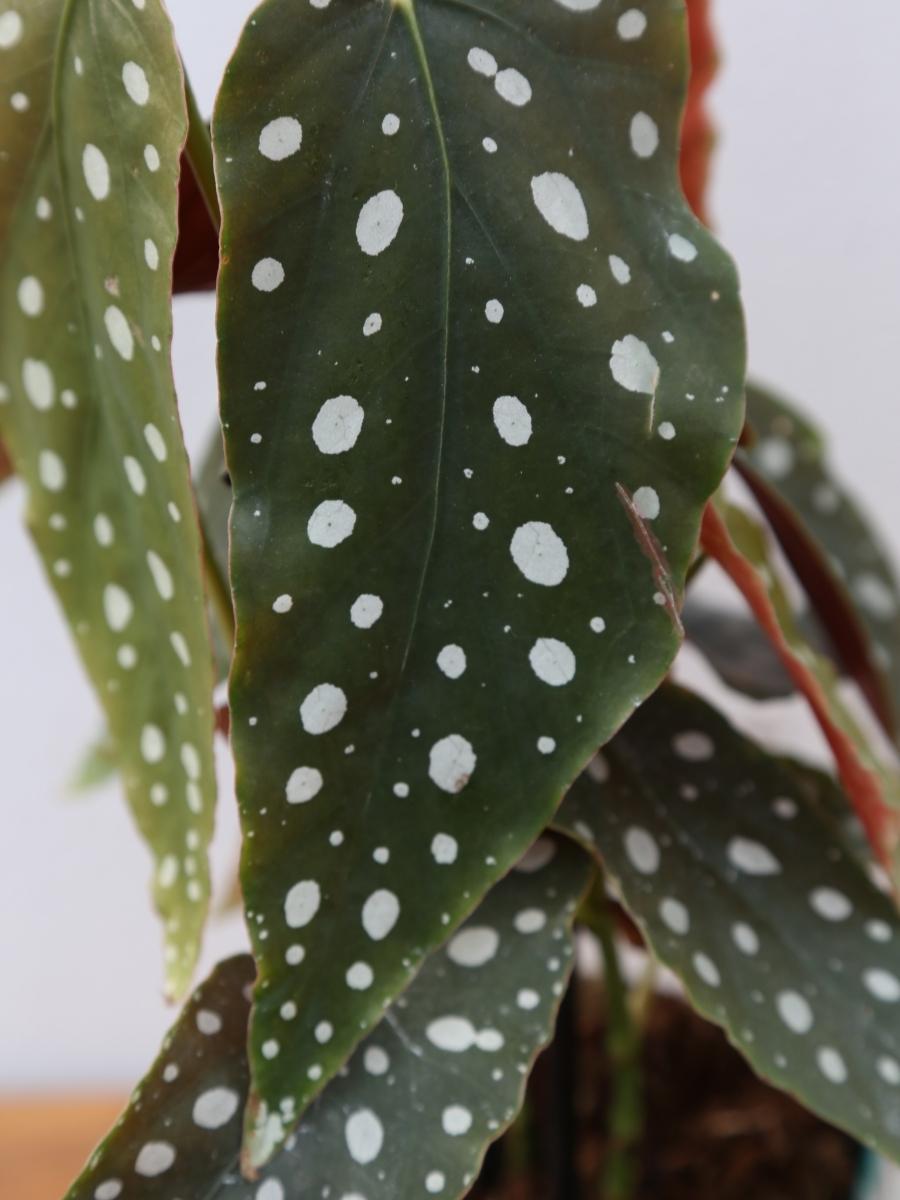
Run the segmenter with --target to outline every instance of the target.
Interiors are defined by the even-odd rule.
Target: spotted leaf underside
[[[104,6],[84,0],[13,0],[0,17],[0,432],[28,489],[28,524],[108,718],[132,809],[156,859],[155,896],[166,927],[167,988],[182,991],[192,972],[209,895],[204,851],[211,831],[214,795],[210,655],[204,615],[198,534],[171,373],[171,265],[175,242],[179,157],[186,130],[183,78],[169,22],[158,0]]]
[[[703,700],[667,685],[640,710],[571,791],[556,821],[598,852],[656,955],[680,977],[697,1009],[722,1026],[758,1072],[816,1112],[893,1157],[900,1156],[900,922],[892,901],[872,883],[859,857],[858,836],[846,832],[847,802],[829,778],[792,762],[771,757],[739,734]]]
[[[425,966],[415,982],[354,1054],[344,1075],[329,1084],[280,1153],[251,1185],[239,1175],[240,1119],[249,1084],[246,1035],[253,964],[247,956],[223,964],[193,998],[131,1106],[69,1194],[69,1200],[142,1200],[173,1195],[229,1200],[298,1200],[323,1195],[384,1200],[418,1196],[459,1197],[467,1191],[487,1146],[510,1123],[520,1105],[528,1071],[539,1049],[549,1040],[573,956],[571,921],[590,874],[589,859],[570,842],[541,839],[518,868],[492,891],[466,925]],[[296,1018],[296,1006],[286,1001],[281,1018],[285,1027]],[[324,1047],[335,1032],[323,1022],[316,1032]]]
[[[823,583],[814,576],[808,589],[813,606],[821,613],[824,600],[829,602],[824,616],[839,650],[889,733],[895,733],[900,704],[900,589],[889,557],[874,525],[832,471],[821,435],[804,417],[778,397],[756,386],[747,392],[748,416],[758,440],[740,455],[767,483],[787,507],[785,521],[779,523],[776,511],[774,528],[788,556],[795,559],[790,517],[799,519],[822,550],[822,569],[830,576]]]
[[[686,74],[684,10],[667,0],[642,5],[493,0],[479,7],[438,0],[416,2],[268,0],[251,21],[227,73],[212,125],[224,218],[219,327],[223,417],[234,498],[231,557],[238,630],[230,699],[245,845],[242,881],[260,974],[250,1054],[260,1103],[251,1156],[259,1162],[274,1145],[267,1118],[287,1096],[299,1113],[432,948],[532,841],[590,755],[660,681],[680,641],[677,610],[702,508],[724,470],[742,422],[742,322],[732,265],[687,209],[677,181],[678,137]],[[263,1054],[288,999],[301,1008],[274,1057]],[[313,1035],[322,1019],[337,1030],[324,1056]]]

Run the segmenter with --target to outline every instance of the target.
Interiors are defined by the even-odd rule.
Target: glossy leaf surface
[[[806,584],[813,606],[819,611],[837,646],[878,714],[888,711],[883,723],[894,732],[900,705],[900,587],[877,529],[832,471],[822,437],[802,415],[773,394],[753,386],[748,389],[748,418],[757,436],[756,444],[740,455],[761,475],[789,507],[784,521],[773,520],[773,526],[789,558],[796,563],[797,554],[792,545],[791,515],[795,514],[822,548],[822,569],[831,574],[827,589],[814,577]]]
[[[88,0],[32,0],[3,5],[0,45],[2,168],[0,189],[0,429],[28,491],[28,524],[106,712],[132,809],[156,859],[155,897],[166,926],[167,988],[182,991],[192,972],[208,900],[205,848],[211,830],[214,797],[210,653],[204,618],[198,535],[170,368],[172,254],[174,250],[179,159],[186,128],[183,80],[170,25],[159,2],[104,6],[102,19]]]
[[[232,566],[239,633],[231,693],[239,798],[247,836],[243,884],[262,977],[250,1036],[257,1090],[270,1111],[288,1095],[300,1111],[321,1084],[305,1080],[310,1063],[321,1061],[326,1081],[422,958],[535,837],[586,760],[663,676],[680,640],[676,612],[703,505],[723,470],[741,425],[742,325],[732,265],[687,210],[677,179],[679,121],[685,83],[684,11],[666,0],[641,7],[492,0],[486,5],[338,0],[326,7],[269,0],[251,21],[227,73],[213,125],[223,212],[223,269],[220,279],[220,369],[228,466],[234,487]],[[287,999],[301,1007],[275,1058],[263,1055]],[[337,1034],[323,1055],[313,1031],[326,1018]],[[285,966],[298,945],[307,955],[300,971]],[[258,1125],[257,1160],[270,1145]]]
[[[231,1200],[300,1200],[321,1195],[382,1200],[431,1195],[455,1198],[467,1191],[488,1143],[497,1138],[518,1110],[531,1062],[552,1033],[556,1011],[572,961],[571,919],[590,875],[589,861],[578,847],[546,839],[535,846],[521,866],[491,892],[468,924],[428,961],[418,978],[352,1058],[346,1073],[329,1085],[283,1150],[252,1185],[239,1177],[240,1115],[248,1090],[246,1031],[253,966],[246,956],[223,964],[195,996],[125,1116],[69,1194],[69,1200],[99,1200],[121,1194],[131,1200],[176,1196]],[[323,1023],[317,1032],[324,1046],[334,1032]],[[289,1007],[282,1019],[284,1026],[296,1018]]]
[[[722,1026],[760,1075],[796,1096],[809,1108],[896,1159],[900,1153],[900,921],[891,901],[872,884],[838,815],[847,803],[827,776],[763,753],[700,699],[667,685],[647,703],[574,786],[556,821],[598,852],[657,957],[679,975],[697,1009]]]

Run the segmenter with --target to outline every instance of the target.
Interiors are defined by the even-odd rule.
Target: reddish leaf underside
[[[750,489],[777,540],[790,563],[829,639],[839,662],[850,677],[854,679],[888,737],[893,740],[897,734],[895,717],[883,674],[873,656],[873,647],[846,586],[836,572],[825,551],[794,507],[744,456],[735,458],[735,467]]]
[[[179,233],[174,262],[174,290],[176,294],[211,290],[215,288],[219,262],[219,245],[217,232],[187,156],[182,155],[179,195]]]
[[[715,138],[714,130],[706,105],[708,91],[716,75],[719,60],[710,17],[710,0],[687,0],[690,39],[691,75],[683,126],[680,168],[682,184],[687,200],[698,217],[708,224],[706,193]]]
[[[893,877],[893,856],[898,840],[898,816],[885,803],[881,786],[875,774],[864,766],[851,739],[832,719],[827,698],[818,680],[790,646],[783,632],[764,582],[754,567],[735,546],[725,523],[712,503],[705,510],[701,532],[701,544],[705,552],[720,565],[741,592],[759,624],[768,637],[801,694],[805,697],[832,751],[844,787],[855,808],[877,858]]]

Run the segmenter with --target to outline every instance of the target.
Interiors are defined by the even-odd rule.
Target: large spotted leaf
[[[829,778],[797,764],[769,756],[738,733],[703,701],[667,685],[647,703],[573,787],[556,821],[598,852],[657,956],[681,977],[696,1008],[721,1025],[762,1076],[798,1097],[810,1108],[895,1158],[900,1155],[900,923],[892,901],[874,886],[859,856],[858,839],[846,833],[847,804]]]
[[[249,1087],[246,1033],[253,965],[246,956],[223,964],[195,996],[124,1116],[69,1194],[69,1200],[138,1200],[178,1196],[216,1200],[302,1200],[316,1196],[385,1200],[432,1195],[446,1198],[462,1196],[475,1175],[487,1144],[499,1136],[519,1108],[530,1064],[552,1032],[556,1011],[572,961],[571,919],[589,877],[589,861],[574,844],[539,841],[518,869],[488,896],[469,923],[427,962],[418,978],[308,1112],[284,1149],[251,1185],[239,1176],[240,1115]],[[297,1019],[295,1003],[287,1001],[280,1016],[284,1028]],[[316,1028],[322,1047],[335,1035],[324,1020]]]
[[[813,606],[822,617],[842,657],[890,731],[894,733],[900,705],[900,594],[896,574],[876,528],[832,471],[822,437],[805,418],[779,398],[757,387],[750,387],[747,394],[748,415],[758,439],[740,455],[752,469],[749,480],[767,512],[780,541],[802,575],[804,563],[820,572],[805,580]],[[809,531],[813,545],[798,564],[797,554],[805,549],[793,526],[797,520]],[[823,561],[816,563],[816,550]]]
[[[250,1041],[259,1106],[251,1157],[259,1162],[273,1146],[266,1115],[288,1098],[301,1110],[434,945],[534,838],[592,752],[658,683],[680,642],[677,609],[702,507],[726,464],[742,421],[742,323],[732,265],[688,211],[677,183],[678,136],[686,74],[683,6],[664,0],[641,5],[495,0],[476,6],[442,0],[336,0],[328,5],[269,0],[253,17],[227,73],[213,125],[223,212],[223,270],[220,279],[220,366],[227,458],[234,489],[231,559],[238,628],[231,694],[239,799],[247,838],[242,877],[260,975]],[[297,1002],[301,1014],[267,1056],[285,1001]],[[313,1033],[324,1018],[337,1030],[324,1053]]]
[[[155,896],[166,926],[167,988],[176,993],[189,982],[209,896],[204,848],[211,830],[214,797],[210,653],[205,625],[197,528],[169,363],[171,265],[175,242],[179,158],[186,131],[183,79],[169,22],[158,0],[110,5],[84,0],[14,0],[0,15],[0,430],[19,474],[28,485],[28,523],[107,715],[133,812],[156,857]]]

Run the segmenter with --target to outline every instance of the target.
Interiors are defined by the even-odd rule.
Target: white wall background
[[[900,107],[900,6],[892,0],[856,0],[852,6],[813,0],[717,0],[724,72],[715,93],[715,114],[722,131],[712,208],[721,236],[738,261],[743,277],[754,371],[804,402],[832,432],[836,460],[883,522],[900,558],[898,451],[900,444],[900,381],[896,367],[900,313],[900,160],[896,120]],[[3,838],[0,847],[0,1089],[130,1085],[148,1063],[171,1016],[159,998],[161,945],[146,893],[149,864],[115,787],[74,799],[66,788],[75,764],[101,728],[97,707],[82,678],[63,625],[19,524],[23,496],[15,485],[0,494],[0,638],[0,782]],[[202,107],[209,111],[219,76],[252,0],[168,0]],[[175,356],[186,431],[192,452],[202,446],[215,404],[211,302],[189,299],[178,303]],[[223,791],[215,859],[221,882],[232,873],[238,844],[226,761],[221,763]],[[244,943],[239,919],[215,923],[208,939],[207,962]]]

